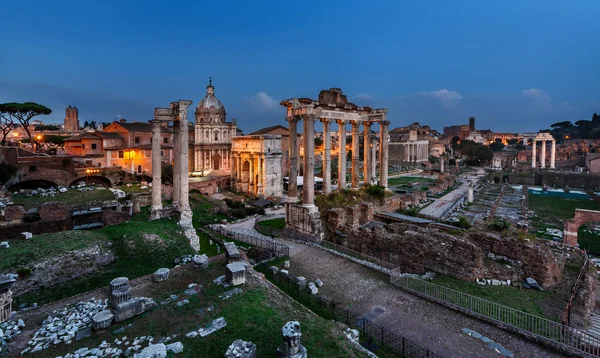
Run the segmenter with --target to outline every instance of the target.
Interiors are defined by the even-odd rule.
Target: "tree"
[[[14,123],[13,122],[12,117],[9,116],[4,114],[5,113],[0,113],[0,130],[2,130],[2,142],[4,142],[5,141],[7,136],[14,127]]]
[[[314,140],[314,144],[315,146],[319,146],[323,144],[323,140],[320,138],[315,137]]]
[[[495,141],[495,143],[502,143],[502,139],[500,138],[496,138]]]
[[[84,128],[89,127],[89,122],[87,121],[85,121],[83,125]]]
[[[0,104],[0,112],[4,118],[6,116],[13,122],[15,117],[26,132],[30,142],[32,142],[32,136],[29,127],[30,122],[33,117],[40,115],[49,115],[52,111],[52,110],[42,105],[32,102],[26,102],[24,103],[8,103]]]
[[[561,121],[563,122],[558,122],[551,125],[551,128],[558,129],[556,130],[561,130],[565,131],[573,128],[573,124],[569,121]]]
[[[495,142],[491,144],[490,143],[489,148],[493,151],[500,151],[504,149],[505,145],[501,142]]]
[[[507,142],[509,145],[517,144],[519,142],[518,139],[512,138],[513,139],[508,139]]]

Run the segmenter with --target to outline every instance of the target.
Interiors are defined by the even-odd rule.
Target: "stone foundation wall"
[[[105,226],[114,225],[129,221],[130,218],[129,211],[117,212],[119,211],[103,211],[102,214],[102,222]]]
[[[46,221],[39,221],[31,223],[18,223],[8,226],[4,226],[0,227],[0,241],[15,239],[23,239],[22,232],[30,232],[34,235],[38,235],[46,233],[50,233],[63,231],[72,230],[73,226],[72,220],[70,217],[65,219]]]
[[[286,227],[287,229],[299,231],[300,233],[315,236],[319,241],[323,239],[324,235],[323,227],[319,212],[317,207],[303,207],[302,205],[290,203],[286,203]]]
[[[42,220],[47,221],[60,220],[71,217],[70,209],[69,205],[61,202],[45,202],[38,208],[38,212]]]
[[[10,205],[6,207],[5,212],[4,220],[7,221],[18,221],[22,220],[25,216],[26,215],[26,211],[24,207],[19,205]]]

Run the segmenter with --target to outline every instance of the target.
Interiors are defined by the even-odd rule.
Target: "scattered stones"
[[[173,352],[174,354],[178,354],[182,352],[184,347],[182,343],[180,342],[176,342],[166,345],[166,350],[169,351]],[[166,337],[169,338],[171,337]]]
[[[159,268],[154,274],[154,280],[157,282],[161,282],[167,280],[169,276],[170,270],[167,268]]]
[[[323,286],[323,282],[319,279],[317,279],[314,281],[316,286],[319,288]]]
[[[234,262],[226,265],[226,280],[230,285],[234,286],[241,285],[245,284],[246,276],[246,268],[244,263],[240,262]]]
[[[279,269],[275,266],[271,266],[270,269],[271,271],[274,275],[278,273],[279,271]]]
[[[284,267],[285,269],[289,269],[290,267],[290,262],[291,261],[287,260],[284,262]]]
[[[223,286],[225,288],[229,287],[230,286],[226,279],[226,277],[225,275],[217,277],[214,281],[213,279],[213,281],[215,284]]]
[[[72,342],[76,337],[78,331],[83,330],[94,324],[93,318],[99,313],[107,309],[107,300],[96,300],[92,297],[91,299],[74,304],[52,312],[47,319],[42,322],[42,327],[36,332],[28,343],[29,352],[31,353],[40,351],[54,345],[63,343],[68,344]]]
[[[192,259],[197,268],[202,269],[207,269],[209,266],[209,260],[207,256],[208,255],[202,254],[204,255],[195,255]]]
[[[318,289],[313,281],[308,284],[308,290],[314,295],[318,294]]]
[[[491,279],[491,284],[494,286],[500,286],[502,284],[501,281],[494,279],[492,281]]]
[[[22,232],[21,234],[23,235],[24,239],[26,239],[27,240],[32,238],[33,234],[30,232]]]
[[[256,358],[256,345],[251,342],[247,342],[240,339],[238,339],[231,344],[228,348],[224,356],[226,358]]]
[[[25,324],[23,320],[19,319],[18,321],[7,321],[0,324],[0,356],[3,356],[2,352],[4,352],[9,341],[11,341],[13,338],[22,333],[22,329],[25,328]]]
[[[102,330],[108,328],[111,324],[114,318],[114,316],[111,311],[107,310],[105,310],[95,314],[92,318],[92,328],[97,331]]]
[[[300,340],[302,335],[300,331],[300,325],[298,321],[290,321],[283,326],[282,331],[282,337],[283,341],[281,345],[277,348],[277,356],[284,358],[307,358],[307,353],[305,347],[301,345]]]
[[[180,307],[185,305],[189,303],[190,301],[188,299],[184,299],[184,300],[177,302],[177,306],[179,306]]]
[[[76,332],[75,340],[78,341],[80,340],[91,336],[91,333],[92,327],[87,327],[85,328]]]
[[[0,242],[0,249],[8,249],[10,246],[8,242],[4,241],[2,242]]]
[[[226,300],[230,298],[234,295],[236,295],[242,293],[242,289],[238,288],[235,288],[220,295],[219,294],[219,298],[222,300]]]
[[[297,278],[296,276],[296,284],[300,287],[304,287],[306,284],[306,278],[302,276],[298,276]]]
[[[285,269],[280,270],[280,273],[283,274],[288,275],[289,273],[289,271]]]
[[[198,334],[198,332],[194,331],[192,331],[186,334],[187,339],[188,338],[195,338]]]

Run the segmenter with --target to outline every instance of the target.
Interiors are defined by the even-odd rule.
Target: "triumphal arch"
[[[363,126],[364,154],[363,163],[364,183],[371,184],[376,167],[379,162],[379,185],[387,188],[389,123],[386,117],[388,110],[384,108],[376,109],[361,107],[349,102],[339,87],[320,91],[318,99],[302,98],[287,99],[279,103],[287,109],[286,120],[289,124],[290,156],[288,195],[292,200],[297,196],[298,149],[297,142],[297,124],[302,120],[303,128],[304,167],[302,205],[289,202],[286,208],[286,227],[321,238],[323,234],[318,208],[314,204],[314,140],[315,136],[314,123],[318,120],[323,123],[323,191],[328,194],[331,190],[331,125],[338,123],[338,188],[346,188],[346,128],[349,123],[352,127],[352,148],[351,187],[357,190],[359,186],[360,159],[359,154],[360,126]],[[371,126],[379,123],[379,158],[375,158],[374,151],[369,149],[372,143]]]

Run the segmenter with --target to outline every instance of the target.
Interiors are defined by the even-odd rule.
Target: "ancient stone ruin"
[[[251,342],[247,342],[240,339],[238,339],[231,344],[228,348],[225,354],[224,358],[256,358],[256,345]]]
[[[276,353],[278,358],[307,358],[307,352],[305,347],[301,345],[300,339],[302,335],[300,329],[300,325],[298,321],[290,321],[285,324],[282,329],[282,336],[283,342],[277,349]]]

